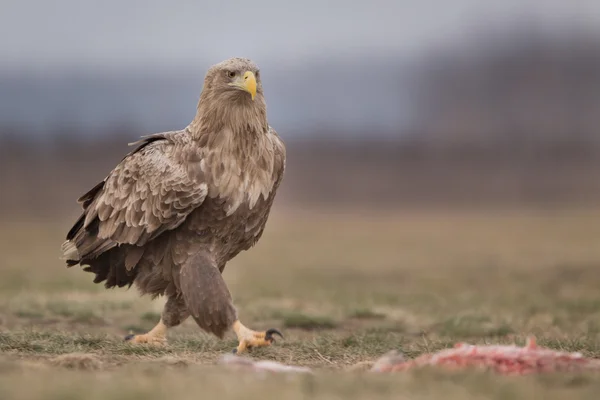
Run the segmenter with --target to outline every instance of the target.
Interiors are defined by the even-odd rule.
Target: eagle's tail
[[[80,260],[80,256],[75,243],[67,239],[61,246],[61,248],[63,255],[61,258],[62,260],[66,260],[68,266],[72,266],[78,264]]]

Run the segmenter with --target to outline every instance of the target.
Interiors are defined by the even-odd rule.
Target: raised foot
[[[158,336],[147,334],[136,335],[130,334],[125,337],[124,340],[134,344],[147,344],[155,346],[159,346],[161,347],[166,345],[167,341],[165,337]]]
[[[235,330],[238,337],[239,343],[237,348],[233,350],[233,354],[240,354],[255,347],[270,346],[275,340],[274,334],[283,338],[281,332],[276,329],[268,329],[267,331],[257,332],[249,329],[240,324]]]

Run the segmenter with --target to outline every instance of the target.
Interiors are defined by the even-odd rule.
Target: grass
[[[336,327],[337,323],[332,319],[327,316],[309,315],[297,312],[293,312],[289,313],[280,313],[283,326],[287,328],[295,328],[305,330],[315,330],[332,329]]]
[[[386,315],[382,313],[377,312],[367,308],[361,308],[353,311],[350,315],[351,318],[364,319],[385,319]]]
[[[170,345],[165,348],[136,347],[121,340],[129,331],[142,332],[151,328],[160,317],[164,298],[152,302],[132,289],[107,290],[90,282],[92,277],[76,268],[66,269],[57,257],[66,226],[15,224],[0,231],[0,398],[55,399],[81,398],[123,399],[196,398],[198,394],[228,398],[264,398],[266,393],[278,393],[278,398],[291,399],[318,396],[325,398],[546,398],[595,398],[600,387],[600,376],[588,374],[507,378],[480,372],[449,373],[436,370],[426,370],[391,376],[376,376],[364,372],[375,359],[394,348],[410,358],[454,345],[458,340],[474,343],[523,343],[528,335],[535,335],[541,345],[600,358],[600,212],[592,210],[529,211],[413,212],[390,215],[339,214],[319,215],[274,214],[258,246],[229,263],[224,274],[244,324],[256,329],[279,328],[286,337],[271,347],[253,350],[251,357],[311,367],[318,372],[313,376],[272,376],[260,380],[256,375],[226,370],[216,362],[237,345],[231,333],[223,341],[199,331],[191,319],[170,333]],[[34,375],[37,386],[29,383]]]

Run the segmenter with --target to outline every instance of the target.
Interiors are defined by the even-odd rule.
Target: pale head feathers
[[[212,66],[206,74],[203,88],[198,105],[196,116],[190,126],[190,130],[195,138],[207,132],[216,133],[228,128],[237,134],[266,134],[268,127],[266,108],[259,68],[255,63],[248,59],[242,58],[232,58]],[[248,72],[252,72],[256,81],[256,94],[254,100],[248,91],[242,90],[237,86],[232,84],[241,79]]]

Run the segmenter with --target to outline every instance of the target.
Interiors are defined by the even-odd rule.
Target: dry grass
[[[596,399],[600,378],[593,375],[505,378],[483,373],[450,374],[432,370],[392,376],[374,376],[360,371],[389,349],[398,349],[410,357],[449,346],[463,340],[476,343],[522,343],[527,335],[534,334],[542,345],[600,358],[600,211],[538,211],[489,212],[407,212],[390,215],[330,214],[316,215],[280,214],[273,217],[259,246],[229,264],[224,274],[244,322],[255,328],[278,327],[287,337],[271,348],[254,350],[252,357],[314,367],[320,372],[316,376],[266,377],[228,371],[214,365],[218,358],[235,347],[233,334],[221,341],[198,331],[191,320],[172,332],[170,346],[162,349],[135,347],[121,341],[127,332],[144,332],[157,321],[164,300],[141,299],[134,290],[107,290],[91,283],[91,276],[75,269],[66,270],[58,259],[60,244],[67,225],[4,225],[0,237],[0,398],[78,398],[126,399],[131,398],[197,398],[198,394],[231,398],[264,398],[265,393],[278,393],[278,398],[291,399],[319,395],[325,398],[421,398],[513,398],[518,397],[563,398],[567,396]]]

